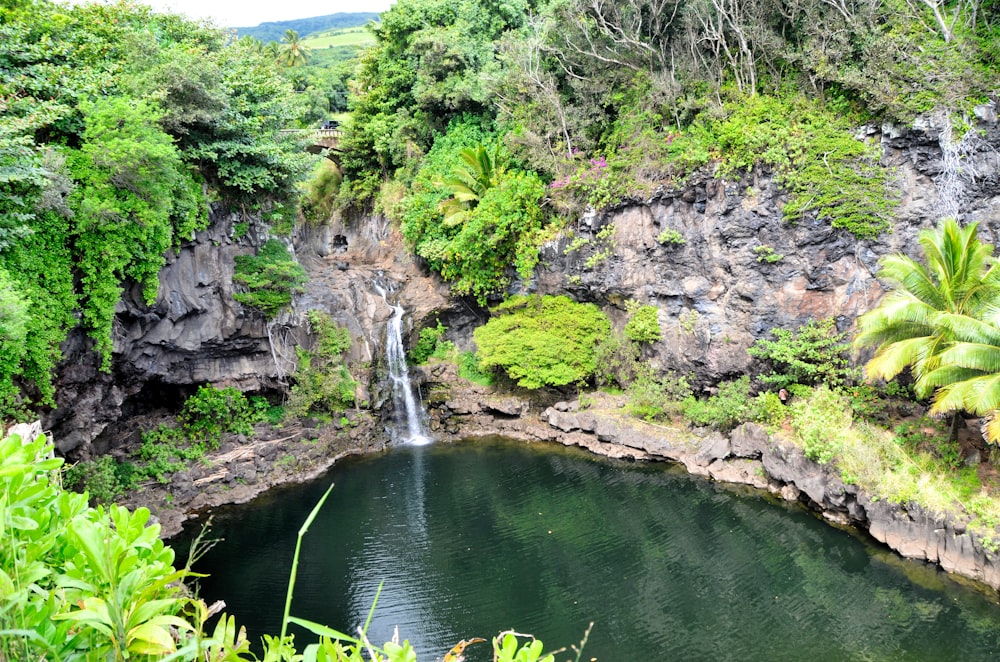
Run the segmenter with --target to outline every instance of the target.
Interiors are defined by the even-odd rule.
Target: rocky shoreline
[[[856,527],[905,557],[936,564],[946,571],[1000,590],[1000,559],[983,536],[970,529],[966,520],[930,512],[915,504],[900,504],[878,499],[842,481],[834,468],[808,460],[801,448],[779,434],[768,434],[761,426],[746,422],[727,436],[711,430],[697,430],[646,423],[623,413],[624,398],[602,394],[589,395],[586,407],[577,401],[542,404],[473,384],[458,377],[454,365],[441,363],[426,370],[426,400],[432,433],[441,443],[486,436],[502,436],[526,442],[548,442],[580,447],[605,457],[649,462],[666,461],[682,465],[693,475],[765,490],[788,501],[801,502],[835,524]],[[168,485],[151,484],[131,495],[125,505],[148,507],[160,523],[165,539],[179,534],[184,522],[222,505],[246,503],[270,488],[313,480],[346,456],[383,452],[389,445],[377,419],[368,412],[352,414],[350,426],[337,424],[270,431],[251,440],[231,440],[202,464],[175,475]]]
[[[388,446],[378,420],[366,412],[356,412],[347,417],[348,425],[336,422],[321,425],[313,422],[281,429],[261,425],[252,439],[234,437],[224,442],[218,451],[207,455],[203,462],[191,464],[187,470],[173,474],[168,484],[148,483],[129,495],[123,504],[130,508],[147,507],[160,525],[162,538],[171,538],[181,533],[184,523],[200,516],[219,506],[246,503],[266,491],[279,486],[306,482],[320,476],[337,462],[346,457],[380,452]]]

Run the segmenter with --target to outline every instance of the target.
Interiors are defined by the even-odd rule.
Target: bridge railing
[[[284,134],[308,134],[313,136],[317,139],[339,139],[343,134],[343,129],[283,129],[278,132]]]

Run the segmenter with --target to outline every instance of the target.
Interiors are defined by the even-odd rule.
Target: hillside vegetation
[[[280,133],[301,116],[300,99],[273,61],[244,42],[234,42],[219,30],[127,3],[63,6],[42,0],[19,0],[0,7],[0,341],[0,418],[28,416],[33,408],[53,404],[53,370],[70,327],[79,324],[90,336],[106,370],[110,366],[115,308],[127,284],[138,283],[148,303],[154,300],[165,255],[208,225],[210,202],[276,222],[296,214],[297,187],[311,160],[294,137]]]
[[[251,37],[265,43],[272,41],[279,42],[287,30],[294,30],[303,37],[309,37],[320,33],[364,26],[370,22],[378,19],[379,14],[371,12],[341,12],[328,15],[283,21],[265,22],[253,27],[235,27],[238,37]]]
[[[415,250],[462,292],[502,292],[506,278],[481,278],[462,265],[464,222],[478,218],[479,196],[458,200],[469,212],[460,222],[448,215],[448,199],[463,196],[448,181],[461,174],[460,151],[484,146],[497,154],[499,174],[488,184],[510,209],[531,215],[542,201],[542,227],[558,228],[588,205],[600,208],[647,197],[660,186],[676,186],[701,168],[732,180],[755,168],[773,172],[789,196],[782,215],[790,221],[817,217],[864,239],[891,229],[895,201],[887,186],[892,174],[880,164],[878,147],[855,138],[857,126],[872,122],[910,123],[919,113],[939,112],[954,124],[956,137],[967,131],[971,108],[995,94],[1000,43],[1000,5],[996,1],[890,0],[728,2],[724,0],[565,0],[496,4],[485,1],[401,0],[372,28],[377,43],[363,55],[352,101],[353,116],[343,141],[341,206],[372,205],[400,219]],[[536,249],[551,231],[523,233],[497,260],[509,264]],[[508,232],[500,220],[482,225],[478,232]],[[544,193],[531,192],[537,178],[545,185]],[[507,181],[517,172],[522,184]]]

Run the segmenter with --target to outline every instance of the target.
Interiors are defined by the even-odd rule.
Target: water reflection
[[[348,632],[364,621],[380,580],[385,582],[371,631],[374,642],[389,639],[395,626],[417,646],[421,660],[439,659],[456,641],[513,627],[533,633],[554,646],[578,642],[589,621],[596,621],[586,654],[604,661],[671,659],[993,659],[1000,643],[1000,608],[983,594],[963,587],[932,568],[899,559],[859,538],[833,528],[800,509],[709,483],[665,467],[608,462],[566,449],[496,442],[402,448],[383,456],[343,464],[330,475],[337,486],[307,536],[292,613]],[[216,522],[229,540],[206,559],[213,577],[203,585],[206,599],[223,598],[255,632],[276,632],[294,533],[330,479],[231,511]],[[490,660],[488,649],[480,648],[468,660]]]

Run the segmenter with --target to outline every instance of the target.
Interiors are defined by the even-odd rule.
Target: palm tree
[[[277,63],[281,55],[282,46],[278,42],[270,41],[264,47],[263,51],[266,56],[271,58],[273,61]]]
[[[1000,443],[1000,418],[997,414],[1000,405],[1000,309],[992,306],[980,320],[963,315],[943,314],[939,317],[939,324],[953,336],[953,342],[940,356],[940,366],[921,377],[925,389],[937,389],[931,413],[939,413],[967,411],[978,416],[988,417],[983,429],[985,439],[992,443]]]
[[[993,246],[979,241],[975,222],[962,229],[954,219],[945,219],[937,229],[921,231],[919,239],[926,259],[926,266],[900,253],[883,258],[879,278],[888,282],[892,290],[878,307],[857,319],[860,331],[854,342],[855,347],[876,346],[876,353],[864,368],[869,379],[891,379],[909,367],[917,379],[918,395],[929,396],[931,386],[920,378],[941,366],[941,355],[953,341],[951,329],[939,322],[941,313],[978,317],[1000,295],[1000,269],[992,256]]]
[[[305,65],[311,55],[311,49],[301,43],[298,33],[294,30],[288,28],[281,40],[282,43],[278,60],[279,64],[289,67],[295,67]]]
[[[458,167],[451,176],[437,183],[451,190],[452,196],[441,202],[439,208],[444,214],[443,226],[450,227],[458,225],[464,220],[466,212],[474,208],[489,189],[498,185],[506,171],[500,164],[500,147],[498,143],[491,154],[484,145],[461,150],[460,157],[468,167]]]
[[[855,347],[878,346],[875,355],[864,368],[868,379],[891,379],[909,367],[915,379],[914,390],[919,397],[926,397],[939,388],[932,412],[953,411],[951,438],[957,437],[960,410],[964,409],[982,415],[982,405],[972,394],[982,388],[985,382],[960,386],[967,380],[986,376],[986,363],[974,364],[964,359],[972,354],[967,340],[986,332],[1000,297],[1000,268],[992,256],[993,246],[979,241],[975,222],[962,229],[954,219],[944,219],[938,229],[922,231],[919,238],[927,263],[923,265],[902,254],[885,257],[878,277],[889,282],[893,290],[876,309],[858,319],[860,331],[854,342]]]

